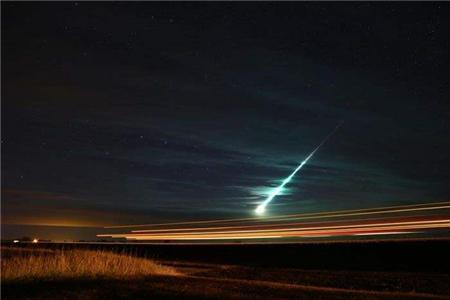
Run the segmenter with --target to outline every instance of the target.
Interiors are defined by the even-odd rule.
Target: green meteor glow
[[[255,211],[258,214],[263,214],[265,211],[266,206],[272,201],[274,197],[278,195],[282,190],[285,185],[291,181],[294,176],[306,163],[313,155],[318,148],[315,149],[301,164],[285,179],[283,181],[280,186],[279,186],[272,191],[266,200],[257,207]]]
[[[276,188],[272,191],[265,201],[258,205],[258,206],[255,210],[255,214],[261,215],[265,212],[266,206],[283,190],[284,186],[290,182],[295,175],[308,161],[323,144],[331,137],[342,124],[343,123],[341,123],[337,125],[337,127],[314,149],[288,177],[284,179],[282,183]]]

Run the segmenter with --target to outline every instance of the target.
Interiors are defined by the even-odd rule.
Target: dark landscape
[[[377,241],[309,243],[301,244],[237,244],[203,245],[133,244],[83,244],[77,243],[55,244],[22,244],[14,249],[36,251],[40,249],[70,251],[74,249],[111,252],[155,261],[163,266],[174,268],[178,274],[172,275],[155,275],[113,276],[58,278],[34,278],[10,280],[2,283],[3,299],[44,299],[53,298],[76,299],[168,299],[176,298],[191,299],[218,299],[225,298],[248,299],[266,299],[269,292],[272,299],[450,299],[450,279],[448,253],[450,253],[450,240],[439,240]]]

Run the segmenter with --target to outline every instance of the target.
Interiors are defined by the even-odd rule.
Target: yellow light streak
[[[139,234],[135,233],[127,234],[106,234],[96,235],[99,237],[104,237],[123,238],[137,240],[198,240],[237,239],[279,238],[284,237],[298,237],[314,235],[345,235],[349,234],[353,235],[359,233],[368,233],[376,231],[382,231],[391,232],[394,230],[408,230],[434,228],[450,228],[450,219],[444,219],[442,220],[412,221],[404,222],[377,223],[337,226],[328,226],[280,229],[256,230],[245,230],[210,232],[201,232],[184,234],[182,233],[160,234]]]
[[[110,226],[103,227],[108,229],[117,228],[148,227],[157,226],[187,225],[198,224],[202,224],[225,223],[246,221],[255,222],[271,222],[291,220],[302,219],[332,218],[348,216],[366,215],[377,214],[405,212],[445,209],[450,209],[450,201],[446,201],[444,202],[430,203],[406,205],[381,207],[379,208],[357,209],[326,212],[297,214],[260,218],[241,218],[229,219],[207,220],[201,221],[181,222],[169,223],[147,224],[124,225]]]

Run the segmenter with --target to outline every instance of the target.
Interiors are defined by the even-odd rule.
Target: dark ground
[[[450,277],[449,266],[450,240],[424,240],[422,241],[398,241],[300,244],[273,244],[186,245],[163,244],[159,245],[91,244],[28,244],[21,247],[78,248],[101,248],[155,258],[164,264],[174,266],[185,275],[180,277],[155,277],[139,278],[131,280],[85,279],[39,282],[21,282],[2,284],[2,299],[202,299],[221,299],[225,298],[242,299],[450,299]]]
[[[426,239],[422,240],[394,240],[372,241],[332,242],[278,244],[169,244],[133,244],[117,243],[113,244],[99,243],[83,243],[25,244],[19,246],[26,247],[69,248],[74,247],[78,248],[101,249],[130,253],[159,260],[181,261],[248,266],[301,268],[302,269],[329,270],[394,271],[446,273],[450,275],[450,239]]]

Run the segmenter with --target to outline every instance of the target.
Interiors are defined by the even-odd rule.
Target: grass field
[[[91,278],[99,277],[120,278],[150,275],[178,275],[174,268],[160,265],[151,260],[99,250],[79,250],[75,249],[65,250],[33,249],[21,248],[2,248],[2,262],[1,260],[2,281],[33,280],[71,278]]]
[[[450,275],[442,273],[410,272],[393,272],[318,270],[305,270],[297,268],[235,265],[167,260],[157,261],[125,253],[119,253],[106,250],[72,249],[50,249],[32,248],[2,248],[2,299],[450,299]]]

